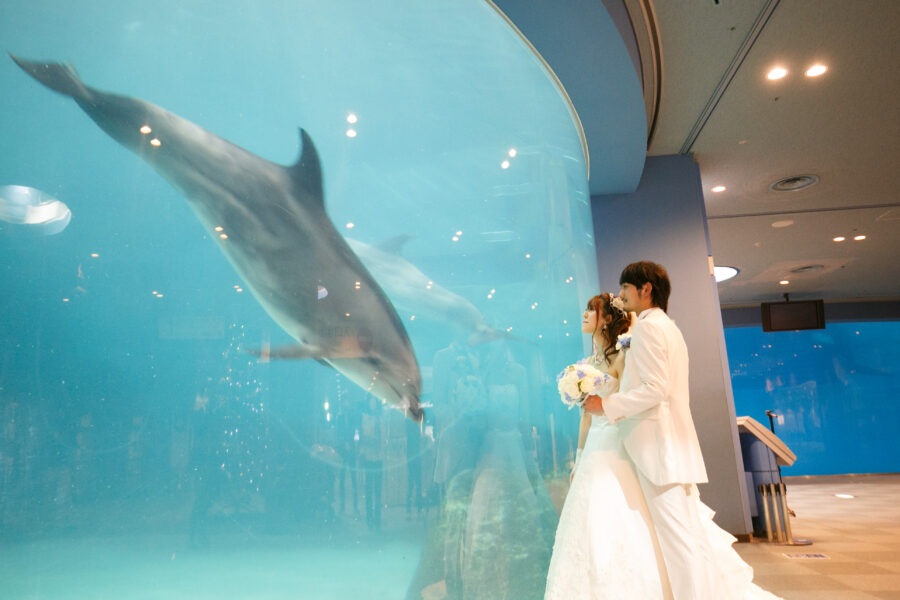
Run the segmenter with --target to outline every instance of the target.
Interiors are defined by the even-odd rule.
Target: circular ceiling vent
[[[790,272],[795,274],[811,272],[820,270],[824,268],[824,265],[818,264],[812,264],[808,265],[797,267],[790,270]]]
[[[818,176],[814,175],[800,175],[783,178],[774,182],[769,185],[770,190],[782,192],[785,191],[798,191],[812,186],[819,182]]]

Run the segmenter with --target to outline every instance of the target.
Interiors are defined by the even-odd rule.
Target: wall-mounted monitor
[[[825,329],[824,306],[823,300],[804,300],[802,301],[778,302],[761,303],[763,331],[784,331],[814,329]]]

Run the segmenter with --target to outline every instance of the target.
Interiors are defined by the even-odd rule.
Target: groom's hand
[[[588,395],[583,404],[583,409],[590,413],[599,413],[603,412],[603,407],[602,403],[603,399],[599,396],[593,395]]]

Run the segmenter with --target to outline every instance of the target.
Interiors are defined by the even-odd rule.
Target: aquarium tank
[[[892,400],[898,393],[897,365],[900,360],[900,321],[828,321],[824,329],[765,332],[758,326],[732,327],[724,329],[737,414],[750,416],[773,429],[797,456],[796,463],[781,470],[784,476],[802,476],[889,473],[896,472],[900,454],[892,427],[884,425],[900,421],[900,410]]]
[[[577,413],[559,402],[554,375],[587,352],[579,324],[584,305],[598,291],[583,133],[565,92],[535,50],[490,2],[227,1],[66,3],[55,0],[8,0],[3,7],[0,114],[0,309],[0,597],[17,599],[540,598],[577,435]]]

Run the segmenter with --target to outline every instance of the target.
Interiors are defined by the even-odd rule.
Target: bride
[[[569,491],[560,516],[545,589],[545,600],[603,600],[639,598],[643,600],[669,599],[673,597],[655,530],[634,467],[623,446],[617,426],[601,416],[594,417],[582,411],[578,448]],[[621,298],[605,293],[591,298],[583,315],[582,332],[592,335],[593,353],[589,360],[593,366],[617,379],[622,379],[627,349],[617,349],[618,338],[630,330],[635,317],[625,311]],[[775,596],[754,585],[752,570],[731,547],[736,539],[712,521],[713,511],[698,500],[703,530],[700,534],[708,540],[718,578],[716,598],[778,600]]]
[[[583,410],[579,432],[578,450],[570,488],[561,513],[548,574],[545,600],[637,598],[649,600],[671,597],[663,560],[650,517],[634,468],[620,441],[617,427],[604,418],[594,418]],[[617,338],[630,330],[632,316],[625,311],[619,298],[606,292],[590,299],[583,315],[582,332],[592,335],[594,351],[588,362],[601,371],[619,379],[624,369],[625,351],[616,349]]]

